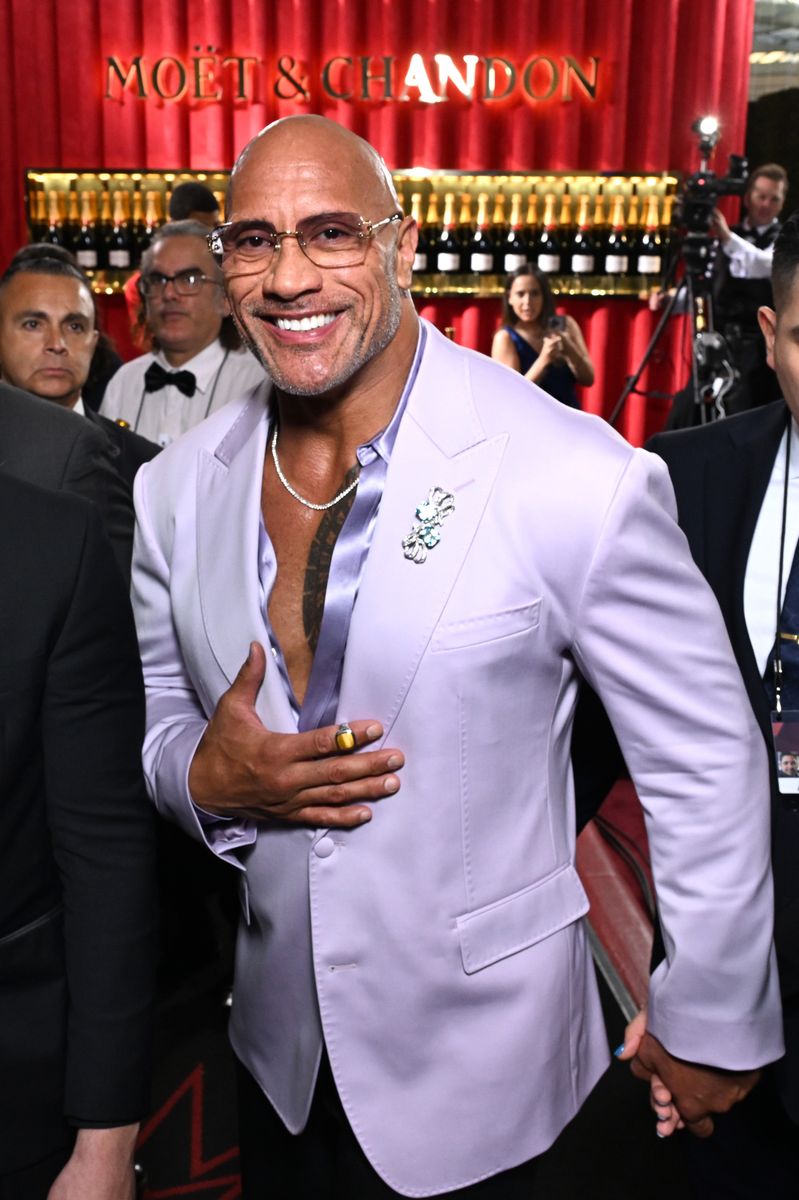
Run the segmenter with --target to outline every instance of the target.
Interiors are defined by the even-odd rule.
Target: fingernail
[[[613,1052],[614,1056],[618,1058],[624,1050],[624,1043],[621,1043]]]
[[[656,1114],[656,1118],[658,1122],[663,1122],[669,1120],[669,1114]]]
[[[253,645],[254,644],[250,643],[247,657],[246,662],[248,665],[251,661],[253,653]]]
[[[661,1139],[665,1138],[666,1135],[659,1129],[656,1128],[656,1136]]]
[[[385,780],[384,789],[386,793],[394,793],[398,791],[399,787],[399,781],[394,778],[389,778]]]
[[[387,767],[391,770],[395,770],[401,767],[403,762],[402,758],[398,755],[391,755],[387,761]]]
[[[371,820],[372,815],[370,810],[366,809],[359,812],[357,818],[359,823],[365,823]]]
[[[365,731],[365,736],[370,740],[376,740],[381,736],[382,732],[381,726],[377,724],[370,724]]]

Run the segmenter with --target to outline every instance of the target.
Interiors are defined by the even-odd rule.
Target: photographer
[[[730,228],[722,214],[716,209],[713,215],[713,231],[718,238],[723,253],[719,255],[714,283],[715,324],[728,343],[740,376],[740,383],[730,398],[728,413],[733,413],[771,402],[780,397],[776,378],[766,365],[764,342],[757,323],[757,311],[762,306],[772,306],[770,277],[773,247],[781,227],[778,218],[784,204],[788,187],[787,173],[782,166],[772,163],[756,168],[750,175],[743,199],[744,217],[741,223]]]
[[[555,315],[553,294],[547,277],[535,264],[527,264],[507,276],[503,300],[503,324],[493,338],[491,357],[519,372],[529,381],[537,384],[555,398],[572,407],[581,408],[574,384],[589,386],[595,381],[593,363],[578,325],[572,317]]]

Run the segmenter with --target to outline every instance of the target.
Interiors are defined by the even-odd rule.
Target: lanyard
[[[781,714],[782,710],[781,698],[783,674],[781,651],[781,640],[799,641],[797,634],[786,634],[781,629],[783,578],[783,564],[786,533],[791,441],[792,441],[792,420],[789,412],[786,436],[785,473],[783,492],[782,515],[779,550],[776,629],[774,652],[774,674],[775,710],[777,714]]]
[[[227,349],[220,365],[215,374],[209,398],[202,419],[206,419],[209,415],[212,407],[219,379],[229,356],[231,350]],[[133,426],[133,432],[138,432],[138,427],[142,414],[146,393],[146,387],[143,386],[136,416]]]

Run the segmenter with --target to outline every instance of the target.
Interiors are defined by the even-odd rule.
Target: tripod
[[[694,414],[698,417],[691,424],[705,424],[725,415],[724,400],[739,378],[725,339],[712,328],[712,303],[710,279],[713,258],[710,239],[705,234],[689,233],[683,242],[682,251],[686,268],[684,277],[670,297],[634,375],[630,376],[609,418],[609,424],[615,427],[630,394],[634,391],[665,329],[669,319],[683,300],[691,318],[692,344],[690,389],[692,393]],[[675,274],[679,256],[675,256],[667,274],[666,289]]]

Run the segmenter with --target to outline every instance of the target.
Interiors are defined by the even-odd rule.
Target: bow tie
[[[188,370],[172,371],[167,371],[158,362],[153,362],[147,369],[144,376],[145,392],[156,392],[169,385],[177,387],[179,391],[188,397],[193,396],[196,390],[196,376]]]

